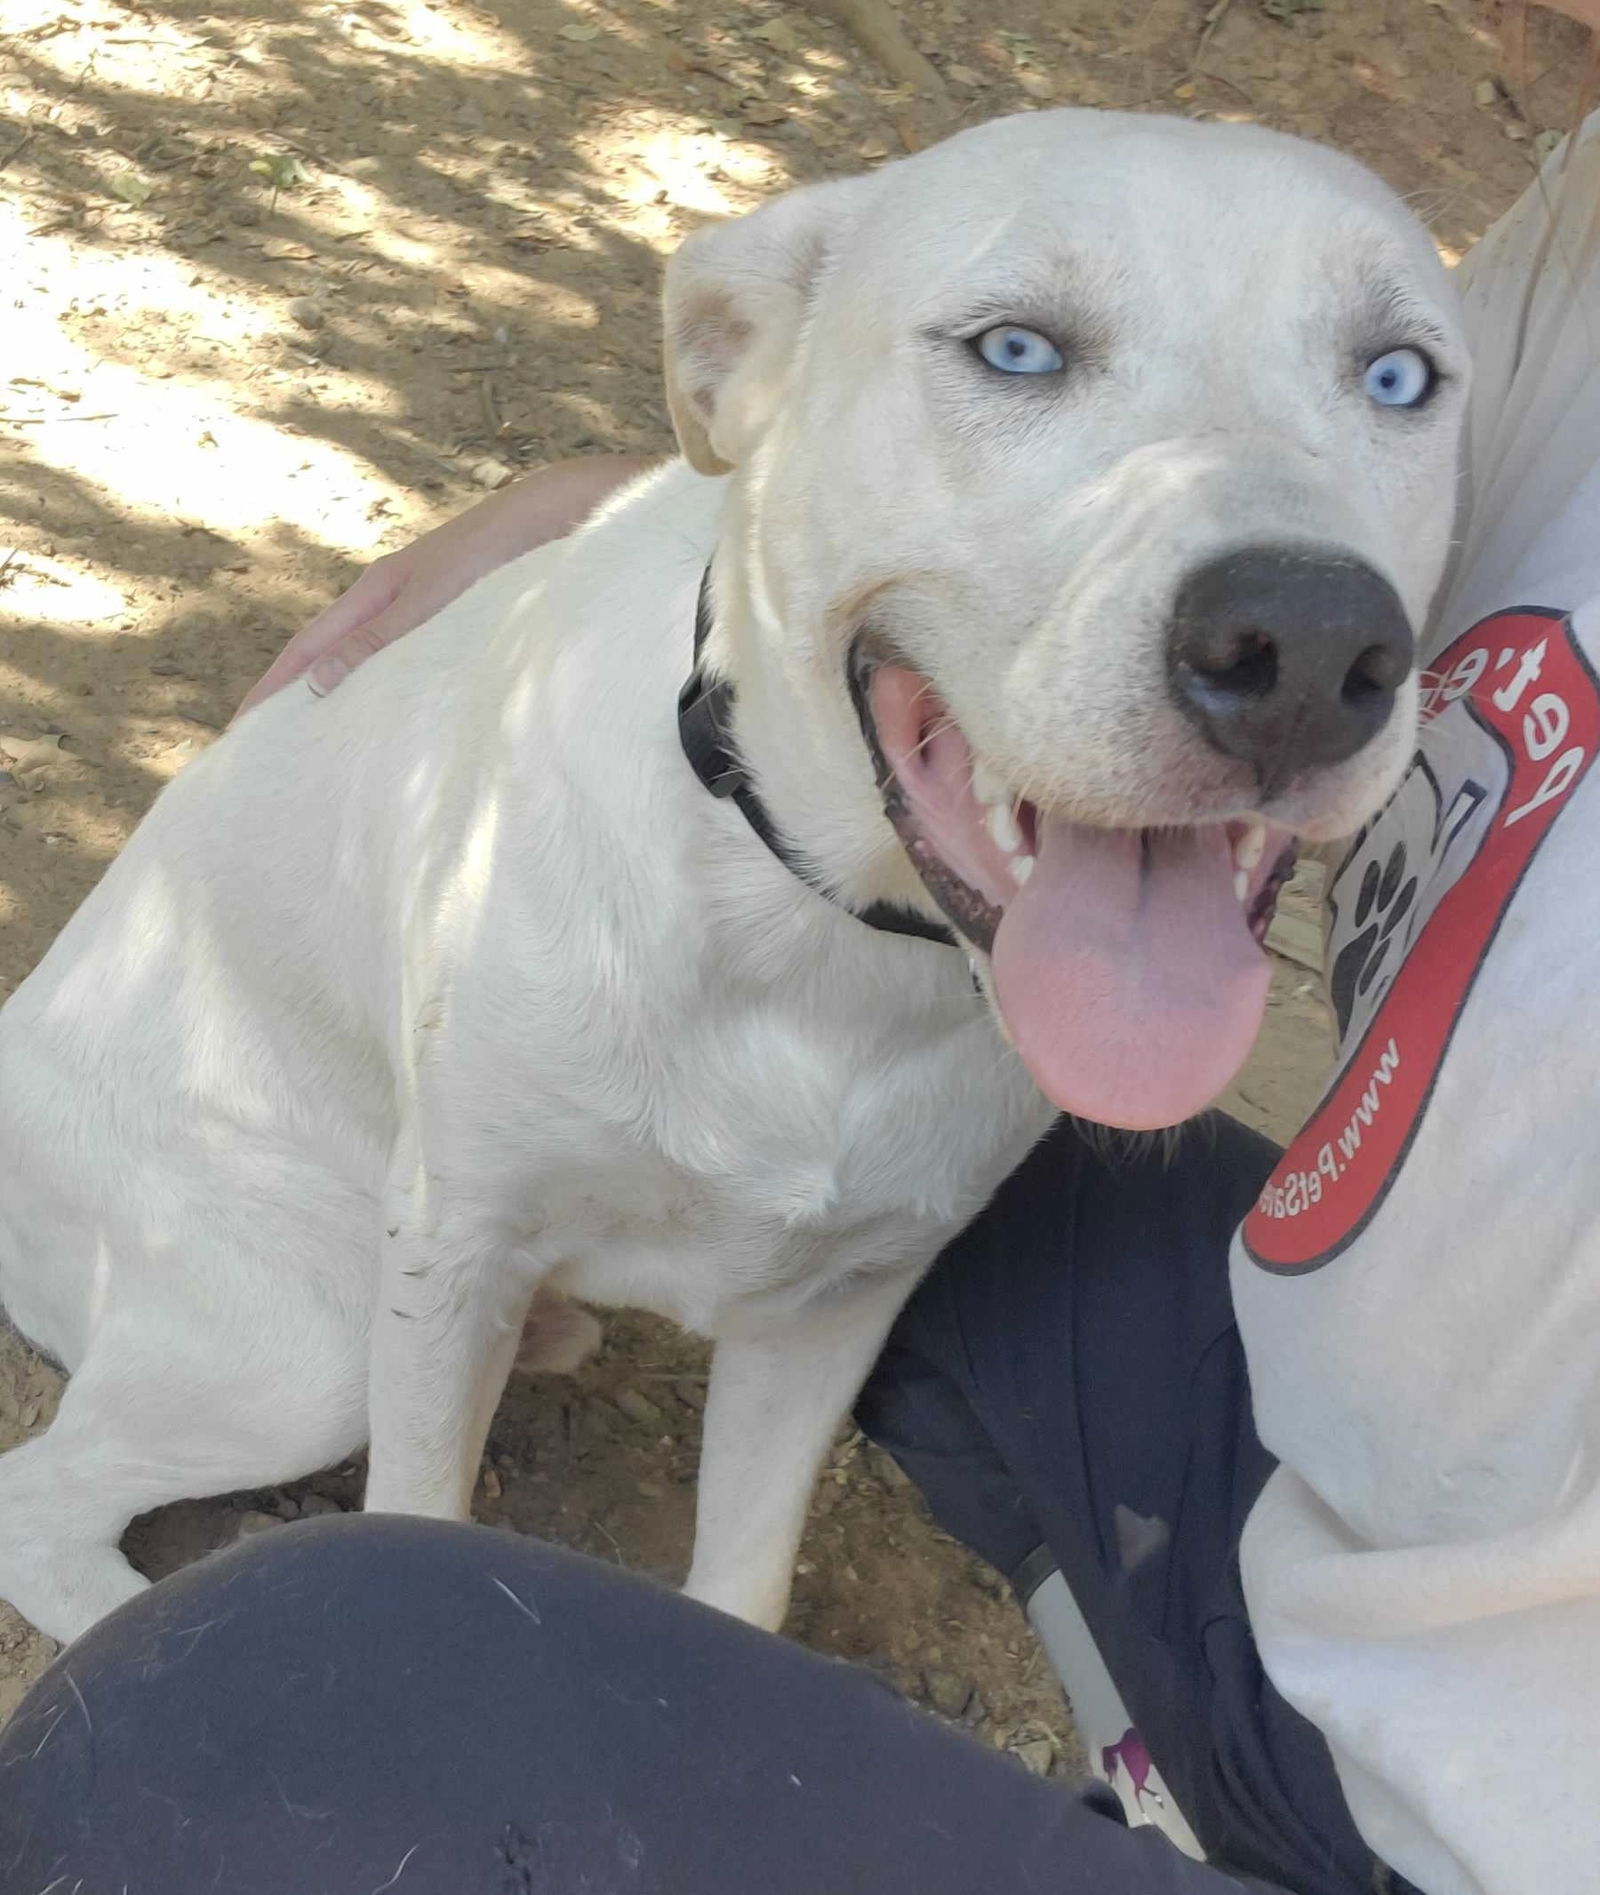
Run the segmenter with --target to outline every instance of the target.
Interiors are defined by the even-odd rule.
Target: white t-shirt
[[[1249,1522],[1242,1551],[1246,1594],[1265,1666],[1280,1690],[1327,1735],[1355,1819],[1373,1850],[1428,1895],[1600,1895],[1600,769],[1600,303],[1600,115],[1580,143],[1477,248],[1460,272],[1480,376],[1469,423],[1467,530],[1436,621],[1419,753],[1406,782],[1358,841],[1330,888],[1329,970],[1341,1029],[1341,1067],[1331,1092],[1279,1166],[1234,1248],[1232,1281],[1263,1441],[1281,1462]]]

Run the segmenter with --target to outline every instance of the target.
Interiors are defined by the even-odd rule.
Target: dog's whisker
[[[907,759],[918,757],[935,740],[949,731],[958,728],[954,717],[948,717],[936,724],[912,747]]]

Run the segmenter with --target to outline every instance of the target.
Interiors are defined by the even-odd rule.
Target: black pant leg
[[[12,1895],[367,1895],[894,1895],[1239,1895],[1240,1886],[914,1710],[867,1674],[757,1631],[618,1569],[488,1530],[375,1515],[298,1524],[188,1568],[116,1613],[57,1660],[0,1736],[0,1892]]]
[[[1064,1575],[1151,1755],[1211,1859],[1316,1895],[1370,1895],[1375,1863],[1351,1821],[1322,1737],[1279,1696],[1262,1673],[1240,1591],[1236,1551],[1242,1526],[1273,1464],[1256,1436],[1228,1281],[1229,1241],[1276,1157],[1268,1142],[1219,1116],[1187,1129],[1174,1152],[1156,1144],[1105,1152],[1064,1122],[1035,1151],[941,1258],[903,1314],[858,1407],[859,1421],[919,1483],[942,1523],[1015,1579],[1041,1544]]]

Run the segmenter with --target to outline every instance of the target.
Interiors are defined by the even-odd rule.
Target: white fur
[[[0,1461],[0,1593],[56,1637],[72,1637],[142,1584],[115,1548],[131,1514],[180,1497],[283,1480],[371,1443],[370,1508],[464,1516],[483,1440],[535,1292],[653,1308],[716,1340],[691,1592],[764,1624],[780,1621],[814,1468],[916,1276],[1039,1135],[1050,1117],[952,950],[874,932],[796,880],[687,769],[674,722],[703,566],[715,554],[717,660],[737,681],[740,740],[780,825],[845,895],[926,901],[884,819],[844,681],[844,649],[864,609],[888,617],[998,776],[1101,821],[1218,821],[1251,809],[1234,767],[1206,752],[1168,702],[1160,666],[1163,619],[1185,570],[1223,547],[1264,538],[1338,543],[1377,564],[1420,615],[1446,548],[1457,388],[1426,417],[1375,415],[1359,393],[1361,273],[1391,278],[1459,373],[1453,317],[1427,242],[1383,189],[1346,160],[1260,132],[1060,112],[994,124],[870,178],[802,192],[688,244],[668,280],[669,385],[681,436],[707,480],[679,463],[633,487],[578,536],[507,566],[320,702],[294,689],[255,711],[173,784],[0,1020],[0,1295],[19,1328],[72,1372],[55,1426]],[[1057,395],[989,384],[945,329],[979,309],[1080,334],[1088,365]],[[1317,833],[1351,824],[1385,792],[1410,743],[1403,715],[1366,754],[1295,786],[1269,814]]]

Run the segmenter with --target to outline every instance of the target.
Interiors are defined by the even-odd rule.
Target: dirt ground
[[[1524,185],[1543,134],[1567,112],[1570,43],[1551,27],[1519,105],[1495,84],[1495,53],[1464,0],[1187,0],[906,0],[905,28],[943,75],[943,102],[899,89],[840,28],[799,6],[661,0],[3,0],[0,74],[0,993],[10,993],[99,875],[160,786],[221,729],[240,695],[285,639],[368,561],[528,466],[592,449],[666,450],[670,439],[656,371],[656,291],[661,258],[687,229],[793,182],[885,160],[958,123],[1056,101],[1252,120],[1334,139],[1407,192],[1453,258]],[[1076,1769],[1067,1711],[1005,1587],[934,1528],[893,1468],[855,1439],[842,1441],[821,1484],[798,1582],[794,1635],[878,1667],[906,1691],[1039,1768]],[[671,1576],[685,1563],[704,1363],[700,1350],[645,1319],[618,1318],[601,1355],[574,1379],[515,1380],[496,1421],[477,1502],[479,1518]],[[1317,1096],[1328,1039],[1310,971],[1282,961],[1266,1039],[1234,1102],[1250,1121],[1284,1134]],[[283,1491],[184,1505],[136,1524],[129,1551],[152,1574],[284,1518],[356,1503],[360,1471],[352,1466]],[[57,1379],[11,1338],[0,1334],[0,1449],[48,1424]],[[48,1645],[0,1606],[0,1718],[47,1661]]]

